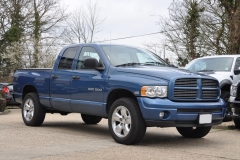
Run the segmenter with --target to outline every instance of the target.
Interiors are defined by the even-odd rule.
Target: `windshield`
[[[191,70],[189,71],[199,72],[216,71],[224,71],[226,72],[231,71],[231,67],[233,62],[233,58],[231,57],[219,57],[217,58],[210,58],[196,59],[190,62],[185,68],[186,69]]]
[[[111,45],[105,45],[100,47],[102,48],[112,65],[117,66],[136,65],[147,65],[164,66],[168,66],[168,64],[158,56],[152,52],[148,51],[149,50],[134,48],[125,46]]]

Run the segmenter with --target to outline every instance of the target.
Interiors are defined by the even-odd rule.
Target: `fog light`
[[[233,108],[231,109],[234,114],[235,112],[235,108]]]
[[[165,114],[164,112],[160,112],[159,115],[160,118],[163,118]]]

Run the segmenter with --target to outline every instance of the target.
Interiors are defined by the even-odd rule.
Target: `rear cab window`
[[[67,48],[64,52],[60,60],[58,67],[58,69],[65,70],[71,69],[72,67],[73,62],[75,55],[76,55],[79,48],[79,46],[75,47]]]

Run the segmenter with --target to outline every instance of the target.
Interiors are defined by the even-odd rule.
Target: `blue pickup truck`
[[[42,124],[46,113],[59,113],[63,115],[74,112],[81,113],[82,120],[87,124],[96,124],[100,122],[102,118],[107,118],[110,132],[115,141],[122,144],[134,144],[140,141],[144,136],[146,131],[146,127],[176,127],[179,133],[183,136],[189,138],[201,138],[208,134],[212,126],[222,123],[226,108],[226,104],[220,97],[219,82],[215,79],[211,77],[172,67],[155,54],[147,50],[128,46],[118,45],[96,44],[74,44],[66,47],[62,49],[57,58],[53,69],[18,69],[14,76],[14,97],[16,101],[22,104],[22,116],[24,123],[28,126],[38,126]]]

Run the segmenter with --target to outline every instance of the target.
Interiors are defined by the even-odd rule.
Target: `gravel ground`
[[[206,137],[198,139],[190,139],[184,138],[177,132],[175,128],[158,128],[156,127],[148,128],[145,137],[139,144],[129,146],[117,144],[112,138],[108,130],[107,121],[105,118],[97,125],[86,125],[81,119],[80,114],[70,114],[66,116],[62,116],[59,114],[47,114],[44,123],[39,127],[31,127],[25,126],[21,118],[21,110],[16,107],[12,107],[5,112],[0,114],[0,160],[24,160],[28,159],[39,160],[61,160],[84,159],[144,159],[142,160],[151,159],[206,159],[210,160],[221,159],[240,159],[240,130],[234,128],[234,122],[226,122],[214,127]]]

